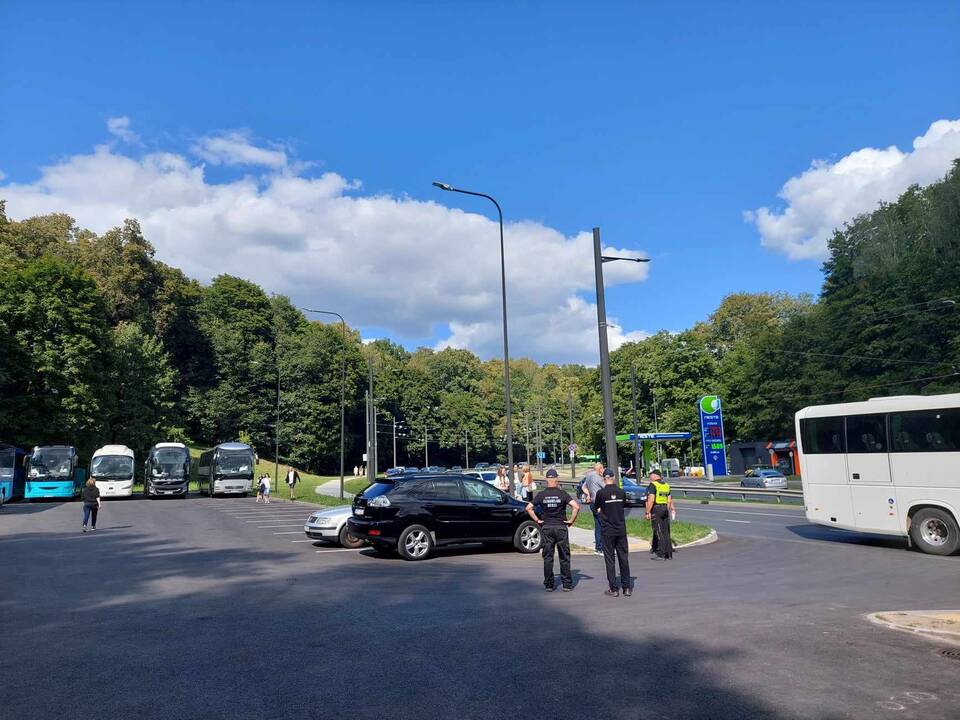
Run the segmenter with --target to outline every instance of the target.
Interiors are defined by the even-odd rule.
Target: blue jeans
[[[92,527],[96,528],[97,517],[99,508],[95,505],[85,505],[83,507],[83,526],[86,527],[92,515]]]
[[[601,525],[600,516],[597,510],[591,505],[591,510],[593,514],[594,520],[595,548],[597,552],[603,552],[603,546],[601,534]]]

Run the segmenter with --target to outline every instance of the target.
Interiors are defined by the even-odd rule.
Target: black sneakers
[[[629,587],[625,587],[627,588],[623,588],[622,593],[625,597],[629,597],[632,596],[632,589]]]
[[[604,590],[604,594],[609,597],[619,597],[619,591],[611,589]]]

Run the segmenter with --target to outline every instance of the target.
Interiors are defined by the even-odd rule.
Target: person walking
[[[595,544],[594,555],[603,556],[603,549],[600,520],[593,502],[596,495],[604,486],[604,478],[603,480],[604,467],[602,463],[596,463],[591,471],[587,473],[582,483],[584,502],[590,505],[594,518],[594,538]]]
[[[651,520],[655,542],[655,552],[650,559],[659,561],[673,559],[673,548],[670,533],[670,522],[676,512],[669,484],[662,481],[662,476],[659,470],[654,469],[649,472],[650,483],[647,489],[646,510],[645,515],[646,519]]]
[[[604,471],[604,486],[596,495],[594,502],[602,527],[603,552],[608,582],[608,588],[604,594],[610,597],[618,597],[621,589],[625,597],[632,596],[631,580],[628,555],[629,549],[624,513],[625,499],[624,491],[618,486],[615,472],[609,468]],[[620,573],[618,586],[616,571],[617,563]]]
[[[527,514],[541,527],[544,581],[545,590],[552,593],[555,589],[554,562],[555,550],[559,557],[561,580],[563,592],[568,592],[573,590],[568,527],[574,523],[579,512],[580,507],[576,500],[559,487],[559,480],[557,470],[551,467],[546,473],[546,488],[538,494],[526,507]],[[565,517],[568,504],[572,509],[572,514],[569,520]],[[540,507],[540,516],[536,511],[536,507]]]
[[[270,504],[271,481],[269,475],[265,473],[262,477],[261,482],[262,494],[263,500],[265,504]]]
[[[88,522],[92,520],[90,531],[95,531],[97,523],[98,515],[101,505],[100,491],[92,477],[88,478],[82,492],[83,508],[83,513],[82,532],[86,533]]]
[[[257,493],[255,502],[260,504],[263,499],[263,495],[264,485],[263,481],[265,476],[262,473],[257,479]]]
[[[510,482],[508,478],[505,466],[498,466],[496,478],[493,485],[499,490],[505,493],[509,493],[510,489]]]
[[[358,466],[354,466],[353,469],[353,476],[356,477],[358,476],[359,472],[359,470]]]
[[[288,466],[287,471],[286,480],[289,490],[289,496],[292,502],[295,498],[295,487],[298,482],[300,482],[300,477],[298,471],[291,466]]]

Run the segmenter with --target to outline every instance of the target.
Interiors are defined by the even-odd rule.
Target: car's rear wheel
[[[364,540],[349,533],[347,526],[345,524],[339,533],[338,541],[341,546],[345,548],[352,549],[360,548],[365,544]]]
[[[433,539],[428,529],[421,525],[411,525],[402,532],[399,538],[398,545],[398,550],[401,556],[406,559],[415,561],[424,559],[429,556],[433,549]]]
[[[915,545],[925,553],[940,555],[950,555],[960,549],[960,530],[954,518],[946,511],[936,508],[923,508],[916,513],[911,520],[910,531],[911,537]]]
[[[522,523],[515,532],[513,543],[516,549],[522,553],[528,554],[538,552],[542,546],[542,533],[540,527],[535,523],[529,520]]]

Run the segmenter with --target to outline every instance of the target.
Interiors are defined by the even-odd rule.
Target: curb
[[[711,530],[709,534],[703,538],[681,545],[675,547],[674,549],[682,549],[711,544],[717,542],[719,538],[716,530],[711,528]]]
[[[704,537],[686,544],[674,546],[674,550],[691,548],[699,546],[712,544],[718,541],[719,537],[717,531],[711,527],[710,533]],[[593,550],[587,547],[581,546],[571,542],[571,550],[572,554],[577,554],[594,555]],[[631,552],[641,552],[649,549],[650,543],[645,540],[639,540],[645,544],[638,549],[631,545],[628,550]]]
[[[895,614],[909,617],[929,614],[944,613],[943,609],[935,611],[885,611],[872,613],[865,615],[866,619],[876,625],[892,630],[911,634],[933,642],[944,643],[960,646],[960,632],[912,627],[900,624],[881,616]]]

